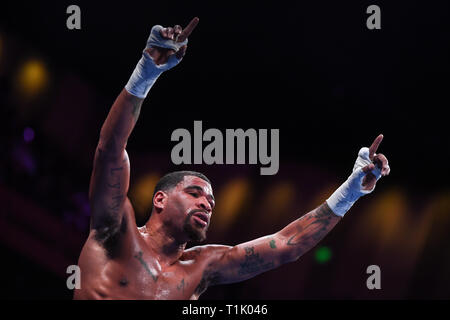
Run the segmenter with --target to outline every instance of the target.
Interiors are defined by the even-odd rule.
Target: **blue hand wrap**
[[[167,48],[172,49],[176,51],[184,45],[187,44],[187,39],[183,42],[178,43],[169,39],[163,39],[160,34],[161,26],[157,25],[152,28],[152,30],[141,58],[137,64],[125,88],[129,93],[139,98],[145,98],[153,85],[161,74],[165,71],[170,69],[179,63],[183,59],[177,59],[175,54],[171,55],[166,63],[161,65],[156,65],[153,59],[146,50],[147,49],[152,46]]]

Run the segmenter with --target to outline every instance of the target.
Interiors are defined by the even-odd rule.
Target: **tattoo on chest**
[[[183,295],[184,294],[185,284],[184,277],[178,285],[177,284],[177,289],[178,291],[182,291]]]
[[[143,255],[142,251],[139,251],[137,255],[134,256],[134,258],[135,258],[139,261],[146,271],[152,278],[155,282],[157,281],[158,277],[153,273],[152,272],[149,268],[147,264],[142,257]]]
[[[251,274],[259,272],[265,271],[274,267],[274,261],[266,262],[254,251],[254,247],[246,247],[245,250],[246,253],[244,262],[240,264],[240,268],[238,272],[239,275]]]

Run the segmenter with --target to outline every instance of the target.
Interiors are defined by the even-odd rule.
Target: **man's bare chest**
[[[132,256],[125,261],[119,261],[115,264],[116,274],[112,275],[119,288],[123,289],[124,293],[128,292],[129,295],[136,297],[136,299],[196,299],[204,289],[204,283],[201,263],[195,260],[181,260],[172,265],[167,266],[163,264],[156,258],[147,252],[138,249]]]

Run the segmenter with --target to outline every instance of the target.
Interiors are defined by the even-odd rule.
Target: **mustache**
[[[190,211],[189,211],[187,216],[186,217],[186,221],[190,220],[195,213],[200,212],[205,214],[208,218],[208,221],[207,226],[208,228],[211,222],[211,218],[207,211],[203,209],[194,209]]]
[[[194,209],[190,211],[189,211],[188,215],[191,216],[196,213],[199,212],[205,213],[205,214],[209,216],[208,212],[206,210],[198,209]]]

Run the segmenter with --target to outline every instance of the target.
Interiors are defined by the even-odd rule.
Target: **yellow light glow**
[[[282,181],[267,190],[265,196],[263,196],[263,200],[261,208],[261,212],[259,213],[261,221],[267,224],[274,224],[281,219],[283,219],[283,216],[287,214],[291,214],[291,212],[287,212],[291,209],[294,199],[298,201],[298,199],[295,199],[295,186],[291,182],[287,181]]]
[[[434,196],[425,209],[425,213],[432,215],[432,234],[429,235],[436,239],[440,238],[445,239],[448,233],[448,226],[450,223],[450,191],[442,191]]]
[[[24,63],[19,70],[17,79],[18,81],[18,87],[21,94],[29,97],[33,97],[42,92],[43,89],[47,86],[48,80],[48,73],[44,64],[41,60],[33,59]]]
[[[372,201],[367,211],[364,230],[371,230],[372,237],[376,238],[382,248],[386,248],[397,236],[402,234],[405,230],[407,207],[407,200],[402,190],[393,188],[386,192],[376,195],[376,200]]]
[[[450,191],[446,191],[439,194],[435,197],[431,203],[432,211],[435,212],[436,223],[444,229],[444,226],[449,224],[450,218]],[[448,233],[448,230],[445,230],[445,233]]]
[[[143,217],[150,214],[149,210],[150,210],[152,204],[152,200],[153,192],[157,182],[159,181],[160,177],[157,173],[151,173],[146,175],[139,179],[132,189],[130,193],[130,197],[137,217]]]
[[[354,241],[357,239],[361,240],[369,238],[371,243],[368,249],[371,250],[374,261],[381,260],[388,261],[392,261],[391,270],[396,270],[401,273],[397,278],[398,283],[406,284],[422,254],[430,235],[434,237],[436,232],[432,226],[436,213],[437,208],[442,208],[442,217],[448,216],[448,210],[450,201],[443,197],[439,197],[435,198],[432,204],[422,209],[416,205],[414,199],[407,196],[404,190],[400,187],[393,187],[384,192],[373,197],[368,207],[363,214],[364,220],[354,226],[356,231],[349,237]],[[442,235],[446,234],[448,230],[443,230]]]
[[[214,227],[219,230],[223,230],[227,229],[236,218],[241,209],[243,205],[248,199],[250,191],[250,184],[246,179],[242,178],[238,178],[231,181],[226,184],[220,191],[216,199],[216,206],[213,217],[214,221]]]

